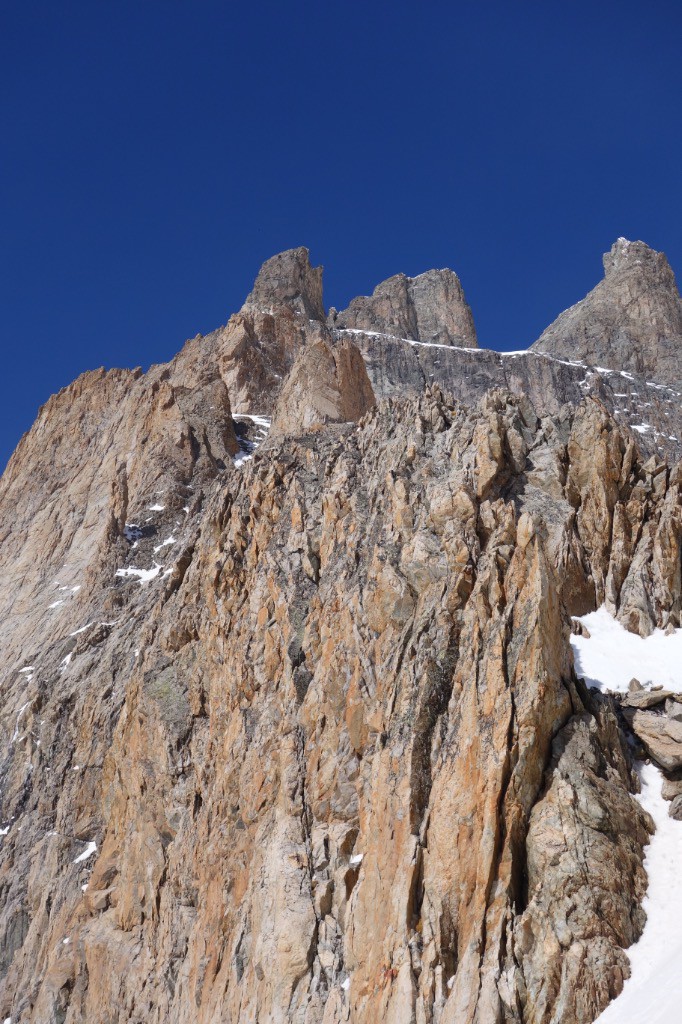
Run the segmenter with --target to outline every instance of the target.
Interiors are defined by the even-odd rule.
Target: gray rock
[[[472,315],[457,274],[448,269],[428,271],[414,278],[399,274],[379,284],[371,295],[355,298],[346,310],[333,314],[329,324],[338,329],[362,330],[424,343],[477,348],[476,332]]]
[[[669,810],[669,816],[678,821],[682,821],[682,795],[677,795],[672,801]]]
[[[629,692],[623,701],[623,706],[645,710],[659,705],[668,699],[671,695],[671,691],[659,690],[657,691],[640,689],[639,691]]]
[[[664,779],[662,786],[662,795],[664,799],[669,801],[674,799],[679,796],[682,796],[682,779],[678,778],[673,778],[671,779]]]
[[[665,706],[666,715],[673,720],[682,722],[682,704],[678,701],[674,699],[667,699]]]
[[[310,263],[308,248],[300,247],[277,254],[264,263],[257,277],[252,291],[246,299],[244,309],[254,309],[260,311],[270,311],[275,307],[286,305],[310,319],[321,321],[325,319],[322,291],[322,267],[313,268]]]
[[[624,713],[635,734],[639,738],[650,757],[661,767],[669,771],[676,771],[682,768],[682,723],[671,720],[666,717],[650,712],[638,710],[624,709]]]
[[[534,349],[565,359],[579,359],[595,365],[642,374],[656,382],[676,386],[681,382],[680,349],[682,342],[682,304],[673,273],[664,254],[653,250],[641,241],[632,242],[620,237],[604,257],[605,277],[583,300],[565,311],[543,333],[535,344]]]

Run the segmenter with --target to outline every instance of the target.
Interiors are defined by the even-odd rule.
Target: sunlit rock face
[[[681,471],[612,413],[607,378],[580,388],[588,373],[540,355],[507,357],[471,349],[458,356],[483,360],[453,395],[435,379],[413,378],[399,354],[455,352],[454,344],[383,338],[325,320],[319,274],[301,248],[267,262],[243,310],[214,335],[194,338],[168,366],[87,374],[46,404],[0,481],[0,688],[0,1018],[24,1022],[201,1024],[259,1022],[423,1024],[589,1024],[620,991],[629,969],[625,951],[645,926],[643,852],[653,823],[637,803],[627,721],[618,699],[588,690],[576,676],[570,643],[572,619],[601,607],[642,637],[680,627]],[[455,329],[442,308],[440,284],[424,302],[411,284],[420,338]]]
[[[619,238],[604,256],[604,278],[584,299],[565,311],[543,333],[534,346],[537,350],[566,359],[579,359],[589,364],[636,373],[658,383],[679,387],[682,383],[682,302],[673,273],[664,254],[650,248],[642,242]]]

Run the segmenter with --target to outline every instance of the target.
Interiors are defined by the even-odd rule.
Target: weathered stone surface
[[[331,311],[329,322],[332,327],[371,332],[424,343],[477,348],[476,333],[472,314],[457,274],[448,269],[428,271],[414,278],[398,274],[377,285],[371,296],[362,296],[354,299],[344,312]]]
[[[48,403],[0,482],[0,830],[0,1016],[30,1024],[216,1024],[275,1021],[302,1024],[589,1024],[619,990],[628,968],[624,950],[642,929],[643,849],[651,825],[629,793],[636,786],[612,701],[592,698],[576,682],[569,643],[571,619],[603,602],[631,628],[643,632],[680,625],[680,470],[647,451],[611,416],[608,382],[544,356],[509,357],[498,389],[494,369],[457,382],[460,405],[422,372],[445,352],[500,368],[503,356],[355,335],[370,376],[409,396],[373,399],[356,347],[322,320],[319,276],[299,249],[264,269],[243,311],[218,333],[194,339],[168,367],[87,375]],[[232,414],[275,413],[271,434],[239,469]],[[680,723],[658,712],[629,709],[625,714],[664,723],[666,744]]]
[[[662,795],[665,800],[671,800],[678,796],[682,795],[682,779],[674,777],[664,779],[662,786]]]
[[[655,707],[665,702],[671,695],[670,691],[663,690],[655,691],[642,689],[641,691],[629,693],[623,700],[623,706],[644,710]]]
[[[484,349],[466,349],[409,342],[393,337],[354,330],[350,336],[364,354],[369,375],[376,397],[398,397],[407,393],[420,394],[427,385],[438,384],[454,397],[468,405],[480,399],[492,388],[500,388],[529,399],[539,416],[558,416],[566,403],[577,407],[586,396],[597,398],[621,426],[633,429],[633,438],[641,452],[666,456],[672,461],[682,458],[682,408],[680,390],[659,384],[654,378],[600,369],[585,363],[556,358],[534,349],[520,353],[507,354]],[[341,336],[345,329],[336,329]]]
[[[594,365],[641,374],[658,383],[679,386],[682,379],[682,304],[673,273],[664,254],[653,250],[643,243],[619,238],[604,257],[604,278],[586,298],[561,314],[541,335],[534,347],[553,356],[571,360],[578,359]]]
[[[246,299],[244,309],[262,313],[272,313],[280,307],[287,306],[295,312],[313,320],[324,321],[326,316],[323,302],[322,279],[322,267],[313,268],[310,263],[309,252],[305,247],[299,247],[278,254],[267,260],[260,269],[252,291]]]
[[[297,433],[328,423],[357,421],[376,403],[362,356],[357,348],[347,338],[336,345],[321,340],[309,343],[301,350],[283,387],[275,408],[272,425],[272,434]]]
[[[593,461],[611,453],[614,480],[637,481],[640,466],[623,439],[598,440],[604,412],[593,402],[555,425],[538,419],[528,402],[494,392],[472,413],[447,401],[436,387],[419,399],[381,404],[358,423],[267,441],[244,468],[195,478],[188,514],[178,521],[168,580],[115,580],[120,540],[99,557],[112,560],[54,626],[25,611],[32,637],[7,634],[3,690],[10,738],[18,720],[20,740],[6,747],[2,813],[10,825],[0,856],[7,949],[0,1012],[35,1022],[52,1019],[179,1022],[270,1020],[312,1022],[434,1020],[490,1024],[502,1018],[550,1023],[554,999],[566,1024],[586,1024],[617,991],[626,968],[621,948],[637,936],[644,821],[627,794],[629,771],[608,705],[591,708],[576,693],[568,641],[570,620],[560,595],[580,593],[609,556],[584,527],[569,497],[585,508],[594,485],[577,438],[591,438]],[[572,854],[555,861],[554,799],[564,807],[566,785],[576,793],[568,849],[594,853],[615,877],[574,878]],[[93,648],[77,630],[90,621],[108,623]],[[28,531],[28,488],[15,498],[13,513]],[[44,579],[58,571],[46,540]],[[70,558],[70,540],[53,555],[60,565]],[[16,585],[17,608],[36,599]],[[667,494],[648,496],[652,517]],[[75,861],[93,840],[98,849],[82,862]],[[567,914],[573,891],[580,911]],[[31,673],[17,673],[30,657]]]
[[[663,768],[670,772],[682,769],[682,723],[668,718],[667,716],[638,710],[634,712],[628,709],[624,709],[624,713],[630,724],[634,733],[638,737],[653,760]]]
[[[514,960],[522,965],[524,1011],[522,1020],[568,1020],[589,1021],[619,993],[629,973],[629,963],[623,949],[635,942],[645,922],[645,913],[636,905],[646,892],[647,880],[641,864],[641,850],[654,823],[640,808],[635,809],[630,793],[633,785],[625,742],[608,701],[599,699],[591,714],[574,717],[555,739],[546,792],[532,811],[528,837],[528,905],[514,928]],[[594,922],[603,916],[609,923],[606,933],[595,934]]]
[[[669,808],[669,816],[679,821],[682,821],[682,796],[679,795],[674,797]]]

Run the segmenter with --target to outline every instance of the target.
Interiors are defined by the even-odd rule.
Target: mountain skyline
[[[315,262],[326,265],[327,303],[340,309],[396,272],[416,276],[432,267],[451,267],[459,276],[473,311],[480,345],[500,349],[527,348],[562,310],[581,299],[600,279],[600,255],[621,235],[665,251],[674,269],[682,267],[682,211],[677,175],[682,147],[675,125],[681,77],[677,48],[682,19],[678,4],[577,3],[561,10],[540,5],[392,4],[283,6],[268,0],[250,9],[213,0],[201,3],[89,4],[77,0],[66,9],[38,1],[4,10],[0,38],[0,109],[4,155],[0,165],[0,292],[5,360],[0,388],[0,462],[6,458],[45,400],[88,367],[143,365],[169,360],[185,338],[214,329],[241,305],[263,260],[292,246],[307,245]]]

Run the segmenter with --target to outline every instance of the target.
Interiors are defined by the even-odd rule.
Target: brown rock
[[[623,700],[624,707],[636,708],[644,710],[654,707],[663,703],[671,696],[671,692],[664,690],[642,690],[633,692],[629,692]]]
[[[633,711],[626,710],[625,714],[636,736],[640,739],[648,753],[655,762],[667,771],[675,771],[682,768],[682,723],[672,720],[667,717],[641,711]]]
[[[272,425],[272,436],[283,433],[296,433],[328,423],[356,422],[376,403],[362,357],[357,348],[347,339],[334,346],[321,340],[306,346],[301,350],[285,383],[275,408]]]
[[[346,329],[381,334],[428,344],[477,348],[476,334],[472,315],[457,275],[449,269],[428,271],[414,278],[399,274],[379,284],[370,297],[362,296],[354,299],[346,310],[339,313],[333,311],[330,317],[330,325],[338,330]]]

